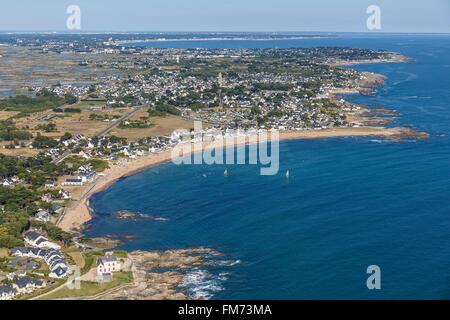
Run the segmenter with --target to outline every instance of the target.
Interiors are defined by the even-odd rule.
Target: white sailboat
[[[228,175],[228,171],[229,170],[225,169],[224,174],[225,177],[229,176]]]
[[[290,175],[290,171],[288,170],[287,170],[285,175],[287,180],[288,178],[289,180]]]

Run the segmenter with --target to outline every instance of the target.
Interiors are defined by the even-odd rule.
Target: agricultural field
[[[83,298],[92,297],[101,293],[103,293],[116,287],[127,284],[131,284],[133,281],[133,276],[132,272],[118,272],[114,274],[112,282],[104,283],[100,284],[96,282],[86,281],[81,281],[80,289],[76,290],[72,290],[65,286],[60,289],[42,297],[45,300],[65,299],[70,298]]]
[[[152,125],[148,128],[125,128],[127,129],[116,128],[109,133],[113,135],[126,138],[131,141],[137,140],[141,138],[152,137],[150,136],[170,135],[174,131],[178,129],[189,129],[193,128],[193,122],[174,116],[169,115],[162,117],[149,117],[150,124]],[[134,114],[129,120],[134,121],[141,119],[141,117],[148,117],[148,113],[145,109],[144,109]]]
[[[52,111],[39,112],[27,117],[16,119],[16,125],[20,128],[29,128],[33,135],[41,134],[45,136],[55,137],[59,137],[68,132],[73,135],[80,134],[87,136],[92,136],[104,129],[107,128],[114,119],[123,115],[133,109],[129,108],[119,108],[93,111],[88,108],[84,108],[79,112],[72,112],[56,113]],[[56,126],[56,132],[47,132],[36,129],[40,124],[43,125],[53,122]],[[39,120],[47,116],[50,119],[45,121]]]

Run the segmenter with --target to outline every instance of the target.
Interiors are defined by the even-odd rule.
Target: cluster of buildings
[[[0,286],[0,300],[8,300],[12,299],[18,295],[27,294],[31,293],[36,290],[47,286],[47,280],[37,277],[38,273],[36,270],[38,266],[32,261],[25,260],[25,258],[32,259],[42,259],[48,266],[49,270],[48,277],[56,279],[61,279],[67,277],[70,272],[70,267],[64,256],[64,254],[60,251],[61,247],[48,239],[40,233],[34,230],[31,230],[24,233],[24,239],[27,246],[14,248],[11,251],[11,255],[17,258],[9,262],[22,268],[8,274],[7,278],[11,281],[11,285],[6,285]],[[39,274],[43,277],[45,274]]]
[[[18,295],[24,294],[28,294],[38,289],[45,288],[47,283],[43,280],[33,278],[29,276],[25,276],[17,279],[12,282],[12,285],[6,285],[0,286],[0,300],[9,300],[13,299]]]
[[[89,165],[83,165],[85,166],[80,166],[80,167],[77,171],[77,176],[75,177],[66,179],[63,183],[63,186],[81,186],[86,183],[90,183],[90,182],[94,181],[97,176],[97,172]]]
[[[13,187],[15,186],[23,183],[23,180],[16,176],[12,176],[14,177],[8,177],[1,179],[0,180],[0,185],[4,186],[5,187]]]
[[[45,249],[25,247],[19,247],[11,250],[11,255],[18,257],[22,257],[42,259],[46,262],[50,270],[49,277],[58,279],[65,278],[69,274],[70,270],[69,266],[63,255],[60,250],[52,249]]]
[[[13,36],[3,40],[14,45],[41,48],[43,52],[70,53],[83,58],[79,68],[93,68],[97,70],[108,70],[107,74],[96,77],[97,82],[94,87],[90,84],[73,85],[69,84],[55,86],[50,89],[61,96],[70,93],[82,100],[95,91],[95,97],[105,100],[105,105],[97,107],[144,105],[154,106],[160,103],[166,103],[176,107],[186,119],[201,120],[224,128],[243,129],[261,127],[270,127],[282,130],[316,130],[350,125],[345,121],[345,109],[331,114],[314,101],[323,97],[337,88],[352,88],[362,75],[354,70],[336,67],[347,61],[369,61],[387,59],[393,54],[385,51],[337,47],[332,48],[250,49],[187,49],[153,48],[126,45],[127,42],[152,38],[159,39],[160,35],[126,34],[80,36],[72,35],[56,38],[51,36],[43,37]],[[76,139],[72,139],[64,144],[77,143]],[[219,76],[219,69],[225,74]],[[34,87],[37,92],[42,87]],[[71,185],[79,181],[69,181]]]
[[[148,70],[150,66],[154,66],[152,72],[138,72],[131,75],[114,74],[101,78],[95,87],[96,95],[105,99],[107,106],[155,105],[166,103],[178,108],[184,118],[192,120],[199,120],[226,128],[254,128],[264,126],[284,130],[304,130],[346,126],[344,111],[331,115],[323,110],[320,105],[313,102],[326,97],[333,89],[352,87],[360,75],[353,70],[330,68],[329,64],[349,56],[353,59],[367,60],[381,58],[385,53],[376,51],[344,48],[318,48],[306,49],[260,50],[240,49],[232,50],[135,48],[132,55],[123,54],[131,48],[118,50],[122,60],[114,59],[92,60],[103,68],[118,69]],[[242,71],[234,71],[213,76],[200,68],[200,74],[196,74],[197,62],[213,61],[218,58],[241,65]],[[53,89],[57,94],[70,93],[82,99],[86,95],[87,85],[83,89],[69,85]],[[260,67],[250,71],[253,61],[263,64],[265,60],[276,61],[281,58],[291,62],[273,65],[282,71],[271,70]],[[179,68],[164,69],[165,66],[178,64]],[[288,73],[290,65],[301,69]],[[66,145],[77,141],[66,141]],[[255,115],[255,108],[259,111]],[[241,62],[248,59],[247,63]]]
[[[94,159],[94,158],[109,161],[117,160],[119,156],[124,156],[132,159],[138,157],[151,153],[158,152],[169,148],[174,145],[177,141],[173,140],[171,136],[159,136],[151,137],[129,142],[124,139],[117,139],[116,137],[102,136],[103,137],[84,138],[78,140],[74,147],[82,147],[83,150],[76,154],[78,156],[87,160]],[[75,176],[67,179],[63,182],[63,186],[80,186],[95,180],[98,174],[90,165],[83,165],[78,168]],[[57,159],[61,155],[58,153],[53,156],[49,154],[53,159]]]

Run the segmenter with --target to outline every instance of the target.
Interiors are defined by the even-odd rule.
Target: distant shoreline
[[[164,38],[164,37],[152,39],[120,40],[113,42],[117,45],[128,44],[136,44],[145,43],[152,42],[150,43],[171,42],[176,42],[199,41],[265,41],[288,40],[297,40],[330,38],[334,38],[337,36],[329,35],[313,35],[309,36],[306,35],[302,36],[296,36],[288,37],[290,36],[270,37],[261,37],[257,38],[245,37],[228,37],[206,38]]]

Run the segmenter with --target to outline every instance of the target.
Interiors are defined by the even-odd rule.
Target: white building
[[[4,186],[9,187],[14,185],[14,183],[11,179],[7,178],[6,178],[2,180],[1,183]]]
[[[37,220],[44,222],[49,222],[51,218],[51,216],[49,212],[45,210],[41,210],[35,214],[36,221]]]
[[[121,270],[121,264],[119,260],[114,256],[109,256],[111,257],[106,257],[98,258],[97,261],[97,275],[102,276],[108,274],[112,274],[113,272],[117,272]]]
[[[31,276],[26,276],[16,280],[12,283],[12,287],[19,293],[21,294],[25,294],[30,293],[37,289],[42,288],[46,286],[45,282],[41,280],[36,280],[30,277]]]
[[[46,180],[45,185],[46,188],[54,188],[56,185],[56,181],[54,180]]]
[[[59,192],[59,195],[60,193],[62,199],[71,199],[71,197],[70,192],[66,191],[63,189],[62,188]]]
[[[63,182],[63,186],[82,186],[83,184],[83,183],[82,179],[78,179],[79,178],[75,179],[66,179],[64,183]]]
[[[16,289],[15,289],[10,286],[9,286],[3,285],[5,286],[0,286],[0,300],[12,300],[17,294],[17,293]]]
[[[62,252],[58,250],[52,249],[42,249],[26,247],[18,247],[11,250],[11,256],[35,258],[42,259],[48,264],[50,271],[49,277],[56,278],[60,279],[66,277],[71,271],[68,262],[66,261]]]
[[[60,250],[61,246],[55,243],[50,241],[45,237],[37,232],[33,231],[29,231],[24,234],[24,239],[27,244],[34,247],[44,249],[53,249]]]

